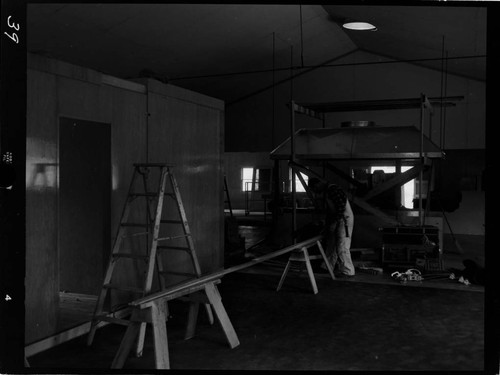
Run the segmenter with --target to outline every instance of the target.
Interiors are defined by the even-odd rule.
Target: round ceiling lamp
[[[343,22],[343,27],[350,30],[363,31],[376,31],[377,29],[374,25],[367,22],[355,21],[348,21],[344,23]]]

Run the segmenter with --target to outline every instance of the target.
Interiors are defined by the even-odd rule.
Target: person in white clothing
[[[325,231],[324,229],[326,244],[325,249],[325,253],[333,269],[337,266],[338,270],[338,276],[343,277],[353,277],[355,274],[355,268],[352,261],[350,252],[352,232],[354,225],[354,216],[349,201],[345,192],[337,184],[331,184],[314,177],[309,179],[308,186],[311,191],[316,195],[323,195],[326,203]],[[323,264],[323,268],[327,267]]]

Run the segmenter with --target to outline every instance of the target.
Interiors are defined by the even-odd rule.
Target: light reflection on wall
[[[113,191],[118,189],[119,181],[118,171],[118,167],[117,165],[113,163],[112,168],[112,177],[111,175],[112,181],[112,189]]]
[[[197,166],[189,166],[182,168],[185,173],[188,174],[197,174],[207,172],[211,169],[211,166],[209,165],[201,165]]]
[[[27,160],[26,171],[26,187],[30,189],[39,189],[54,188],[54,189],[58,187],[58,163],[49,163],[42,160],[35,160]]]
[[[34,190],[51,189],[58,189],[58,178],[57,147],[55,143],[47,140],[36,137],[27,137],[26,144],[26,188]]]
[[[38,190],[50,188],[51,189],[57,189],[59,186],[59,182],[58,178],[59,174],[59,166],[56,157],[51,157],[45,156],[52,153],[55,154],[55,145],[51,145],[49,142],[36,140],[35,138],[29,137],[27,139],[26,178],[26,189]],[[112,189],[117,191],[119,184],[119,172],[117,163],[112,165]],[[33,155],[44,155],[38,157]]]
[[[26,187],[31,189],[54,188],[58,188],[58,163],[51,163],[37,162],[32,160],[27,162],[26,169]],[[112,189],[115,190],[118,188],[119,180],[117,168],[115,166],[112,173]]]

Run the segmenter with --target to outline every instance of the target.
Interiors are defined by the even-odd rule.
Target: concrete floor
[[[458,278],[453,280],[449,279],[450,270],[455,269],[461,270],[465,268],[462,262],[466,259],[472,259],[483,268],[485,264],[485,247],[484,236],[470,236],[443,234],[443,251],[442,256],[443,272],[435,272],[424,275],[424,281],[420,283],[408,283],[407,286],[414,286],[475,291],[484,292],[484,286],[475,284],[466,285],[457,281]],[[241,252],[226,264],[226,268],[232,265],[246,262],[252,258],[264,255],[272,251],[272,247],[266,239],[270,230],[270,224],[269,219],[265,221],[262,213],[252,213],[248,215],[237,213],[240,235],[245,238],[245,253],[243,258]],[[365,255],[354,250],[352,254],[353,262],[357,269],[357,278],[347,281],[381,284],[395,284],[390,275],[395,269],[384,269],[384,273],[374,274],[367,271],[363,272],[359,267],[373,267],[379,269],[384,266],[380,261],[380,254],[374,253]],[[274,275],[281,275],[288,259],[288,254],[248,268],[243,272]],[[328,274],[316,274],[316,278],[329,278]],[[402,272],[409,268],[408,266],[402,267],[397,271]]]
[[[466,285],[445,277],[402,285],[384,273],[376,275],[358,272],[355,278],[331,280],[327,274],[315,274],[319,292],[315,295],[304,272],[293,272],[288,275],[281,290],[275,291],[287,257],[267,262],[224,276],[219,288],[226,309],[240,341],[238,348],[230,349],[219,325],[209,325],[204,313],[199,316],[196,336],[188,341],[183,339],[187,310],[185,302],[172,301],[169,305],[171,315],[167,321],[171,369],[188,370],[268,370],[393,371],[483,371],[485,364],[485,287],[480,285]],[[29,361],[33,371],[84,369],[108,369],[118,349],[125,327],[110,325],[99,330],[92,347],[87,347],[83,336],[31,357]],[[248,217],[240,222],[240,234],[244,236],[247,253],[256,250],[269,229],[255,218]],[[466,257],[484,261],[484,249],[477,239],[462,239],[465,253],[444,253],[445,267],[462,267],[461,260]],[[125,370],[154,369],[153,343],[148,330],[144,353],[140,358],[130,357],[124,366]]]
[[[484,367],[484,294],[467,291],[403,287],[398,285],[387,285],[318,279],[319,294],[314,295],[303,277],[290,277],[281,292],[275,292],[277,276],[246,273],[234,273],[225,276],[219,288],[226,309],[240,341],[240,345],[233,349],[229,347],[219,325],[209,325],[205,315],[200,313],[196,337],[186,341],[183,336],[187,313],[186,304],[175,301],[170,304],[171,316],[168,321],[169,351],[172,370],[276,370],[387,371],[391,370],[446,371],[482,371]],[[44,369],[81,370],[104,370],[109,368],[124,333],[124,327],[113,325],[99,329],[92,347],[86,347],[84,336],[29,358],[33,372],[44,373]],[[129,357],[123,369],[154,369],[153,341],[148,332],[143,357]]]

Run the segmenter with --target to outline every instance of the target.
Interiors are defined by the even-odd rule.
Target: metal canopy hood
[[[388,127],[378,126],[371,127],[327,128],[298,129],[294,136],[290,137],[270,153],[270,158],[276,160],[288,160],[292,159],[291,141],[294,143],[294,153],[293,158],[302,159],[336,160],[363,159],[420,159],[422,146],[422,156],[429,158],[443,158],[444,154],[440,148],[413,126]]]

